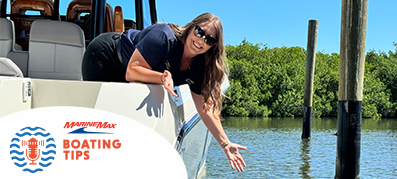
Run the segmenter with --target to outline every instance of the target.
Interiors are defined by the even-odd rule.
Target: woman
[[[114,33],[109,33],[101,35],[90,43],[84,56],[83,63],[83,76],[84,80],[104,81],[122,81],[152,83],[163,84],[165,89],[174,97],[178,96],[174,91],[174,85],[189,84],[194,102],[202,120],[222,148],[228,158],[232,169],[236,168],[240,173],[246,165],[238,150],[244,150],[247,148],[230,142],[220,122],[220,113],[222,105],[221,92],[220,86],[225,75],[225,71],[223,37],[223,28],[219,18],[210,13],[204,13],[195,18],[194,20],[183,27],[178,26],[174,24],[155,24],[141,31],[133,30],[128,30],[121,35]]]

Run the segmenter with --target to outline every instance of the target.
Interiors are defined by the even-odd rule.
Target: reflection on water
[[[302,161],[302,165],[300,168],[300,173],[301,178],[310,178],[310,174],[309,176],[311,166],[310,159],[311,159],[310,154],[310,140],[306,139],[303,139],[301,142],[301,154],[299,155]]]
[[[302,118],[251,118],[229,117],[222,123],[231,141],[249,147],[246,151],[241,152],[247,164],[245,171],[241,173],[231,170],[225,155],[214,139],[212,140],[207,157],[206,170],[207,172],[205,178],[334,178],[335,174],[336,146],[337,138],[334,134],[337,129],[337,118],[317,118],[312,120],[311,140],[301,140],[302,126]],[[361,159],[360,164],[361,178],[397,178],[397,119],[384,119],[380,120],[368,119],[363,119],[362,124]]]

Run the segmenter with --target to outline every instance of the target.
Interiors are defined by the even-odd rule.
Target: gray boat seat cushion
[[[7,57],[8,52],[9,52],[13,49],[14,37],[14,29],[13,22],[5,18],[0,18],[0,57]]]
[[[30,32],[29,47],[29,59],[28,76],[34,78],[54,79],[73,80],[82,80],[81,69],[82,58],[85,51],[85,45],[84,34],[80,27],[73,23],[49,20],[37,20],[32,23]]]
[[[0,57],[0,76],[20,77],[23,77],[23,73],[22,72],[14,62],[11,62],[13,61],[9,59],[4,57]]]

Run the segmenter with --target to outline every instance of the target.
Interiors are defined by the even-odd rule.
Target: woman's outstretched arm
[[[228,138],[223,128],[220,120],[216,119],[210,111],[203,111],[203,97],[192,92],[191,93],[196,106],[196,108],[203,122],[222,148],[227,157],[228,157],[230,165],[232,169],[236,169],[239,173],[243,171],[243,166],[245,167],[246,165],[244,161],[242,156],[240,155],[239,150],[244,150],[248,147],[244,147],[238,144],[232,143],[230,143]]]
[[[131,57],[128,65],[126,71],[126,75],[125,77],[127,81],[132,82],[154,83],[160,84],[164,84],[164,88],[173,96],[175,97],[178,95],[174,92],[173,88],[174,88],[172,77],[170,72],[166,70],[163,73],[152,70],[150,66],[143,57],[140,52],[136,49],[135,49],[132,56]]]

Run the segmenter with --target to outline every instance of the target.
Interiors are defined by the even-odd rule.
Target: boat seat
[[[11,3],[11,14],[14,15],[27,15],[26,12],[29,11],[36,11],[40,13],[40,17],[11,17],[11,20],[15,22],[15,27],[16,43],[20,45],[22,48],[22,50],[27,51],[29,47],[29,33],[31,26],[32,22],[37,19],[51,19],[52,16],[54,12],[54,9],[52,1],[46,0],[16,0]]]
[[[5,18],[0,18],[0,57],[7,57],[7,55],[12,49],[13,51],[13,46],[15,38],[14,39],[14,34],[13,30],[14,30],[13,22]]]
[[[122,7],[120,6],[116,6],[114,12],[114,32],[120,32],[120,33],[125,31],[124,20],[123,16]]]
[[[23,77],[23,73],[22,72],[16,64],[10,59],[4,57],[0,57],[0,76],[20,77]]]
[[[81,69],[82,58],[85,51],[85,41],[83,32],[79,26],[73,23],[60,21],[46,20],[37,20],[33,22],[30,33],[29,46],[29,58],[28,73],[29,77],[34,78],[54,79],[75,80],[82,80]]]
[[[28,55],[28,51],[20,51],[21,49],[22,48],[15,43],[14,24],[13,22],[5,18],[0,18],[0,57],[6,57],[9,59],[19,67],[25,75],[26,77],[27,71]]]
[[[91,12],[91,0],[72,0],[68,5],[66,13],[66,21],[70,22],[75,23],[81,27],[85,33],[87,40],[89,40],[90,24],[90,20],[91,18],[89,17]],[[113,10],[111,6],[107,3],[106,4],[106,10],[105,17],[104,32],[113,32]],[[88,14],[84,16],[81,15],[84,14]]]
[[[2,47],[0,50],[0,57],[5,57],[8,52],[14,50],[22,50],[21,46],[15,43],[15,30],[13,21],[11,21],[5,18],[0,18],[0,47]],[[14,48],[11,47],[13,46]],[[1,4],[1,0],[0,2]]]

